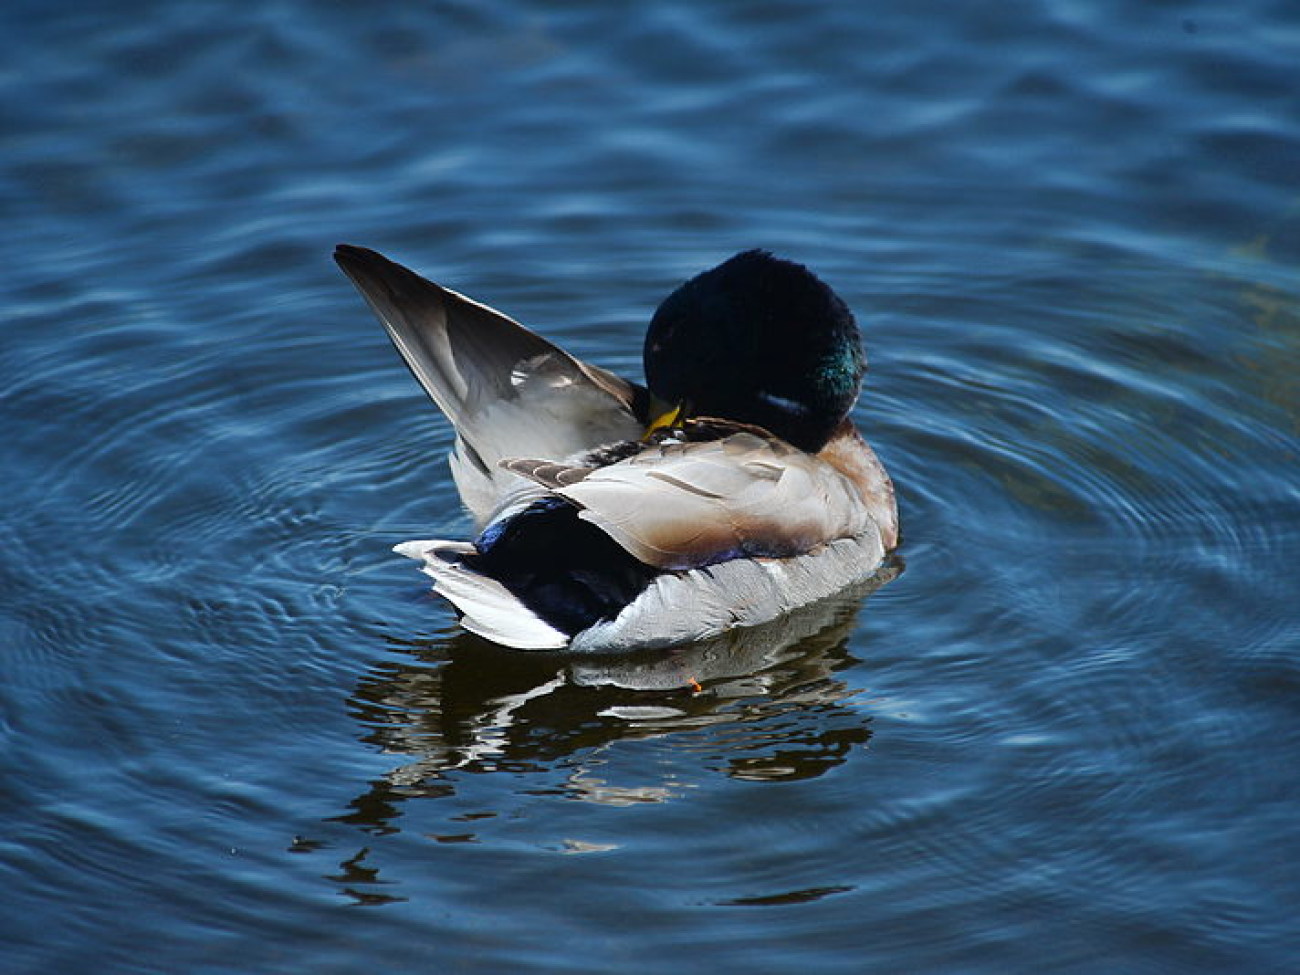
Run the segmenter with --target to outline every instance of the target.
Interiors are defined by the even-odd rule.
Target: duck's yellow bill
[[[661,430],[668,430],[680,425],[686,418],[687,411],[685,403],[678,403],[657,416],[648,424],[642,436],[643,441],[647,440],[657,432]]]

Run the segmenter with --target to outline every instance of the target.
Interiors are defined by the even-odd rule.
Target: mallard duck
[[[745,251],[687,281],[665,299],[652,317],[644,344],[645,387],[576,358],[492,308],[436,284],[368,249],[340,244],[334,257],[379,318],[413,374],[455,427],[450,463],[454,483],[479,532],[473,541],[405,541],[395,551],[415,559],[460,614],[463,627],[501,645],[532,650],[600,651],[681,645],[768,621],[869,578],[899,541],[898,517],[891,480],[848,416],[861,387],[866,364],[855,319],[843,301],[807,268],[760,250]]]

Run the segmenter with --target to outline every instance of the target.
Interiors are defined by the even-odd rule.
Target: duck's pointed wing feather
[[[740,432],[717,441],[653,446],[625,461],[596,469],[570,468],[568,473],[551,466],[516,465],[515,469],[579,505],[582,517],[596,524],[639,560],[665,570],[682,570],[742,557],[787,557],[807,552],[836,539],[857,536],[867,527],[868,517],[852,484],[836,468],[777,440]]]
[[[561,459],[612,441],[637,438],[644,427],[637,415],[648,395],[641,387],[578,360],[501,313],[432,282],[369,249],[340,244],[334,258],[372,308],[415,377],[455,427],[458,436],[452,469],[465,502],[482,522],[516,479],[497,465],[502,458],[524,455]]]

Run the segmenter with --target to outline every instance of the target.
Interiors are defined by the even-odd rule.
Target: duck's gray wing
[[[454,426],[458,439],[450,462],[462,498],[480,524],[488,520],[507,493],[521,482],[498,464],[502,458],[526,456],[563,459],[610,442],[638,438],[645,426],[638,416],[649,396],[643,388],[581,361],[492,308],[436,284],[373,251],[349,245],[339,245],[334,258],[372,308],[415,377]]]
[[[714,442],[655,445],[620,463],[592,469],[572,468],[568,474],[555,466],[508,460],[506,465],[580,506],[582,518],[594,523],[640,561],[665,570],[685,570],[741,558],[797,556],[838,539],[855,537],[875,527],[853,483],[832,465],[774,439],[739,432]]]

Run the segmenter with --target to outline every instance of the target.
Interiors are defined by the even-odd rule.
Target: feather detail
[[[871,524],[852,482],[833,466],[773,438],[742,432],[704,443],[667,443],[648,447],[627,460],[601,468],[569,467],[537,461],[507,461],[508,468],[580,506],[582,519],[594,523],[640,561],[661,570],[680,571],[742,557],[786,557],[801,554],[829,541],[856,536]]]
[[[898,547],[900,537],[899,520],[894,486],[890,477],[872,449],[851,421],[846,419],[817,456],[845,475],[854,485],[864,510],[875,523],[881,535],[886,552]]]
[[[614,441],[637,439],[645,426],[637,415],[648,408],[649,395],[642,387],[578,360],[496,310],[432,282],[368,249],[340,244],[334,258],[364,296],[417,380],[452,423],[457,435],[451,466],[458,489],[480,528],[494,515],[508,492],[519,485],[518,477],[498,465],[502,458],[529,455],[565,459]]]
[[[500,462],[501,467],[528,479],[546,488],[551,489],[567,486],[578,482],[594,471],[594,467],[568,465],[547,460],[520,458],[508,458]]]

